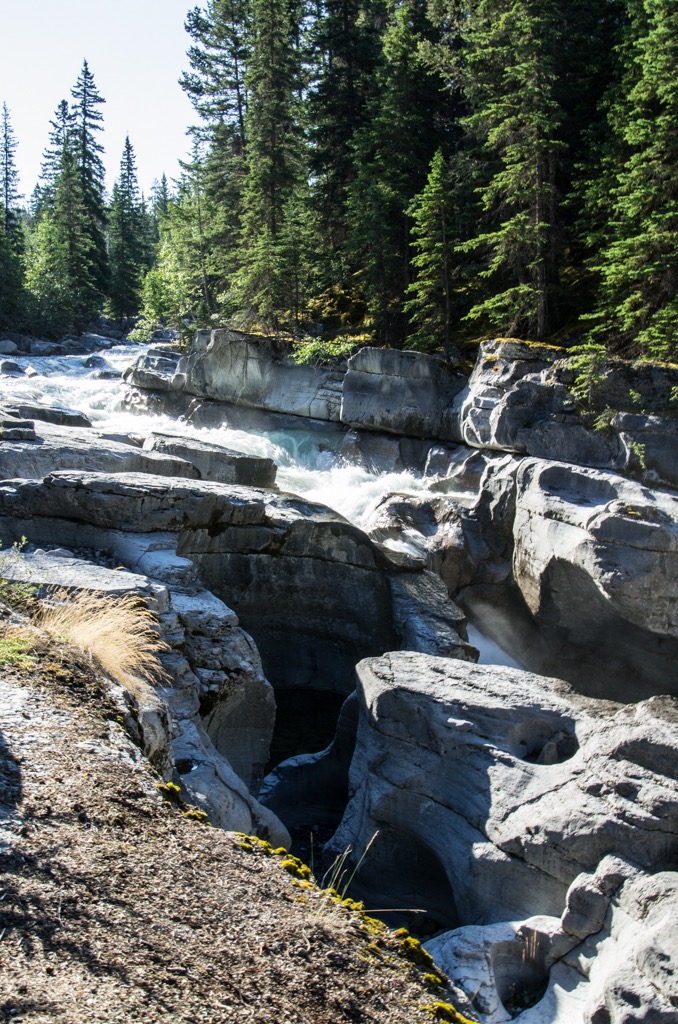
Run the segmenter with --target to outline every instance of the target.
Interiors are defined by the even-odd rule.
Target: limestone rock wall
[[[417,926],[416,908],[423,908],[435,927],[454,929],[431,942],[430,949],[470,998],[482,1024],[518,1019],[525,1024],[587,1024],[656,1021],[668,1024],[678,1004],[678,951],[672,926],[678,875],[678,779],[675,725],[678,720],[676,698],[662,697],[627,706],[577,696],[565,683],[519,671],[401,652],[362,662],[358,667],[358,730],[349,778],[349,803],[326,856],[328,860],[350,847],[354,863],[378,832],[354,881],[353,894],[367,899],[370,906],[410,908],[410,922]]]

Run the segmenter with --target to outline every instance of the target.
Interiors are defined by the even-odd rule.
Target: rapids
[[[131,412],[123,407],[124,386],[119,378],[107,379],[101,377],[102,367],[87,368],[88,355],[38,357],[15,355],[11,359],[25,370],[32,368],[36,374],[16,377],[2,376],[3,400],[9,404],[13,402],[74,410],[86,415],[97,430],[121,434],[142,435],[155,431],[179,434],[217,443],[247,454],[269,457],[278,465],[277,483],[280,489],[330,507],[358,527],[363,528],[377,502],[390,492],[417,495],[429,493],[428,479],[411,471],[380,473],[343,462],[338,451],[343,437],[339,431],[275,430],[264,432],[245,431],[224,426],[216,428],[198,427],[165,414]],[[484,636],[473,625],[469,625],[469,640],[480,650],[480,662],[523,667],[495,643]],[[99,354],[105,359],[108,370],[123,372],[148,346],[119,345]],[[398,542],[389,541],[388,546],[406,552],[410,545],[404,534]]]

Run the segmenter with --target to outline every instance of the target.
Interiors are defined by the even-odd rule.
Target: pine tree
[[[37,219],[46,207],[53,207],[57,179],[60,172],[62,158],[64,150],[68,145],[73,145],[74,141],[73,137],[75,118],[69,108],[68,102],[64,99],[60,102],[50,123],[49,145],[44,152],[39,183],[34,194],[32,209],[32,216]]]
[[[19,176],[16,167],[15,157],[17,146],[7,104],[3,103],[0,132],[0,215],[5,230],[10,236],[18,230],[19,221],[18,210],[19,201],[22,197],[19,192]]]
[[[192,71],[184,74],[180,83],[188,95],[202,122],[191,131],[200,153],[200,207],[210,214],[202,220],[201,234],[207,280],[202,294],[210,296],[211,311],[216,308],[217,296],[228,292],[231,278],[239,264],[240,235],[242,228],[242,192],[246,172],[245,157],[247,144],[248,70],[252,41],[252,17],[250,0],[209,0],[204,11],[197,7],[187,16],[186,29],[194,41],[188,53]]]
[[[675,69],[678,64],[678,11],[672,0],[634,0],[630,7],[631,15],[626,46],[631,74],[626,76],[626,94],[611,116],[624,160],[611,179],[611,237],[595,265],[601,277],[596,334],[607,339],[613,348],[633,346],[636,353],[674,360],[678,354],[678,145],[678,84]]]
[[[30,292],[35,326],[46,333],[60,334],[68,330],[79,330],[99,309],[101,295],[95,283],[94,252],[74,138],[69,136],[63,147],[51,202],[44,209],[34,230],[29,249],[26,280]]]
[[[484,219],[480,233],[463,247],[467,255],[481,259],[484,264],[479,276],[485,291],[466,316],[512,336],[521,333],[543,338],[555,324],[558,289],[559,219],[557,176],[565,148],[560,135],[563,113],[558,101],[557,72],[559,5],[555,0],[479,0],[469,12],[464,27],[464,44],[458,66],[470,112],[463,122],[485,181],[478,190]]]
[[[250,0],[208,0],[205,11],[198,7],[188,12],[185,28],[194,42],[187,52],[192,71],[183,74],[180,83],[190,98],[204,125],[201,137],[221,151],[222,157],[228,151],[242,155],[246,147],[247,83],[246,76],[250,47],[251,21]]]
[[[103,116],[99,108],[105,101],[98,93],[88,63],[84,60],[82,69],[71,94],[73,99],[72,112],[74,119],[74,141],[86,222],[86,230],[91,246],[90,254],[91,280],[87,283],[99,294],[100,302],[107,290],[108,274],[106,235],[105,171],[101,155],[104,147],[97,141],[97,133],[103,130]]]
[[[348,232],[347,203],[348,189],[355,177],[355,164],[352,144],[357,131],[368,122],[366,106],[374,88],[374,71],[380,55],[380,42],[374,19],[369,17],[363,0],[325,0],[311,34],[311,41],[316,60],[307,106],[310,142],[310,167],[313,185],[312,200],[319,222],[319,230],[329,253],[329,274],[342,274],[342,263],[345,259],[344,248]]]
[[[139,307],[142,271],[146,260],[145,220],[138,184],[135,155],[130,140],[126,137],[120,165],[119,176],[114,185],[108,219],[109,225],[110,301],[114,316],[122,320],[137,313]]]

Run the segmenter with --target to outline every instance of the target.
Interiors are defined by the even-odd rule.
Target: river
[[[364,528],[376,503],[388,493],[419,495],[428,493],[430,480],[411,471],[379,473],[343,461],[338,451],[342,436],[339,431],[277,430],[259,432],[238,430],[225,426],[214,428],[198,427],[163,414],[131,412],[122,404],[126,388],[120,379],[101,378],[102,367],[87,367],[88,355],[40,357],[16,355],[10,358],[23,369],[36,371],[32,376],[2,377],[4,401],[76,410],[87,416],[97,430],[122,434],[143,435],[157,430],[217,443],[242,452],[271,458],[278,467],[277,482],[280,489],[328,506],[360,528]],[[521,666],[518,662],[469,623],[469,641],[478,648],[482,663]],[[120,345],[99,354],[106,360],[106,369],[123,372],[148,346]],[[407,548],[407,539],[403,536],[402,547]]]

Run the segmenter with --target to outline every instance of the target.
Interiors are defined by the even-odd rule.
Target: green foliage
[[[678,88],[675,71],[678,60],[678,12],[672,0],[646,0],[629,4],[629,22],[623,46],[626,59],[626,89],[609,114],[617,142],[616,160],[608,165],[611,229],[599,258],[592,263],[600,278],[594,334],[616,347],[632,348],[646,357],[669,360],[678,357],[678,137],[675,126],[678,119]]]
[[[591,342],[584,345],[574,347],[569,350],[568,361],[569,366],[576,371],[576,376],[571,389],[574,396],[577,401],[589,408],[593,406],[597,390],[602,382],[602,373],[606,363],[607,353],[605,346]]]
[[[16,633],[0,637],[0,666],[6,665],[29,671],[33,670],[37,662],[36,658],[29,653],[36,647],[34,641],[29,637]]]
[[[187,13],[188,69],[180,80],[196,111],[193,151],[172,191],[163,176],[147,204],[139,194],[133,152],[128,142],[110,204],[105,199],[101,138],[103,100],[85,61],[70,96],[57,106],[29,212],[21,208],[15,162],[16,142],[5,105],[0,126],[0,328],[54,334],[81,329],[104,307],[122,319],[143,312],[136,336],[148,338],[156,327],[172,326],[186,337],[197,327],[232,322],[300,337],[317,323],[334,339],[327,350],[304,347],[302,358],[323,358],[358,329],[375,343],[450,352],[464,334],[487,332],[535,338],[583,336],[610,352],[671,361],[678,358],[678,124],[678,15],[673,0],[569,0],[327,0],[315,5],[279,0],[206,0]],[[578,390],[588,405],[595,385],[590,350],[580,368]]]
[[[293,357],[295,362],[302,365],[319,365],[330,364],[339,360],[344,360],[359,348],[370,344],[372,340],[371,335],[357,335],[353,336],[340,335],[326,339],[320,338],[311,340],[304,339],[298,343],[293,352]]]
[[[459,247],[461,253],[476,256],[483,264],[478,276],[485,283],[485,292],[466,314],[469,320],[483,322],[509,336],[519,334],[543,339],[550,329],[557,282],[558,242],[557,176],[564,149],[560,134],[563,116],[558,93],[557,55],[560,44],[560,5],[552,0],[539,5],[526,0],[513,0],[508,4],[494,0],[481,0],[471,9],[465,29],[464,62],[459,64],[470,109],[463,122],[480,168],[481,182],[477,188],[482,214],[481,229]]]
[[[457,228],[443,154],[440,148],[433,157],[425,189],[412,200],[407,212],[414,222],[412,230],[413,246],[417,252],[411,262],[416,272],[415,280],[407,287],[406,294],[410,297],[404,306],[404,311],[410,314],[410,321],[415,329],[407,340],[406,347],[427,351],[442,348],[446,353],[450,351],[452,324],[454,275],[457,264],[455,257],[455,246],[458,241]]]
[[[411,278],[410,258],[411,200],[425,185],[430,163],[441,142],[445,142],[446,129],[455,112],[437,72],[426,73],[420,54],[420,43],[438,34],[426,14],[426,5],[420,0],[393,0],[387,6],[387,19],[382,38],[381,59],[375,73],[374,93],[366,107],[368,122],[356,132],[353,142],[355,174],[347,192],[347,208],[349,227],[348,250],[356,266],[356,276],[368,305],[368,316],[378,342],[400,345],[407,331],[403,299]]]
[[[109,250],[110,272],[109,300],[113,315],[122,320],[139,312],[141,279],[145,255],[145,219],[138,184],[134,150],[127,136],[120,165],[120,174],[113,187],[112,199],[109,211]]]
[[[0,124],[0,327],[11,328],[20,319],[24,300],[24,272],[23,265],[24,239],[19,207],[19,180],[15,160],[17,146],[7,106],[4,102]]]

